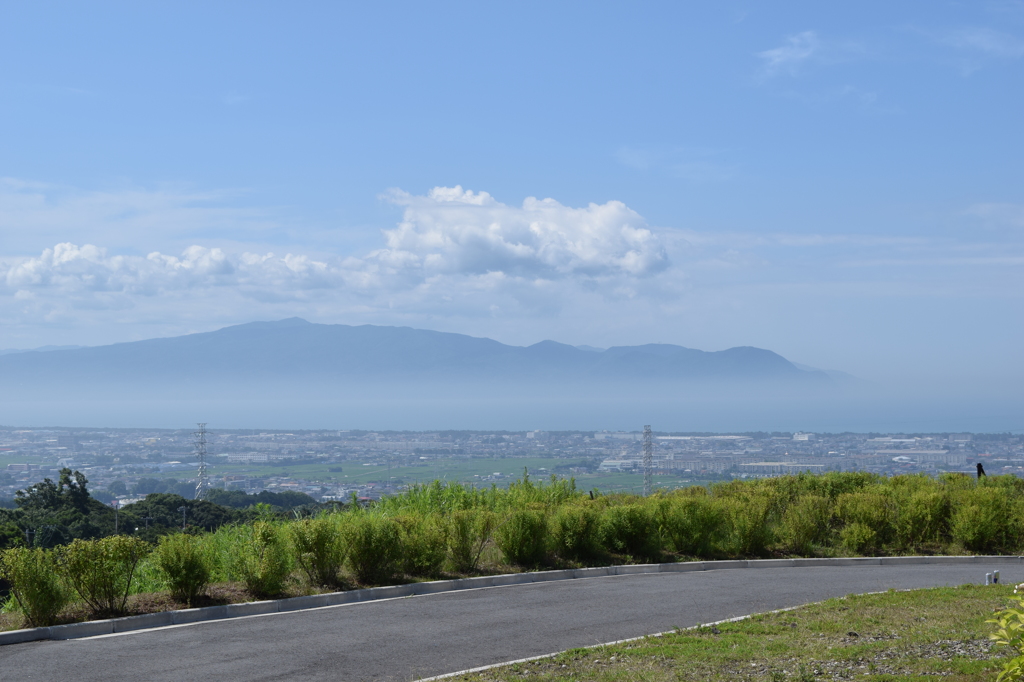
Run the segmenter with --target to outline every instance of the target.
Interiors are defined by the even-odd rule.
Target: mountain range
[[[549,390],[568,385],[614,384],[633,381],[676,384],[783,384],[790,386],[827,386],[834,381],[824,372],[800,368],[772,351],[751,347],[737,347],[712,353],[664,343],[606,348],[576,347],[547,340],[527,347],[507,345],[491,339],[404,327],[328,325],[293,318],[274,322],[252,322],[210,332],[93,347],[14,353],[0,356],[0,389],[11,395],[73,391],[91,393],[108,386],[134,394],[155,394],[184,387],[199,387],[230,393],[232,386],[248,391],[261,386],[290,392],[373,385],[487,385],[493,388],[502,385],[532,386]]]

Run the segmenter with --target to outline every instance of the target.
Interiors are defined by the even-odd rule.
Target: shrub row
[[[864,473],[835,473],[818,476],[802,475],[690,488],[647,496],[581,494],[569,479],[539,485],[525,477],[505,490],[434,483],[385,500],[368,509],[357,507],[284,523],[267,518],[201,535],[165,535],[148,558],[150,547],[138,539],[118,536],[88,541],[80,540],[54,550],[16,548],[0,555],[0,576],[12,584],[12,599],[31,624],[50,624],[73,597],[97,614],[123,614],[131,591],[167,589],[178,600],[192,605],[212,582],[239,581],[255,597],[275,596],[299,578],[311,588],[347,588],[353,579],[364,586],[450,573],[467,574],[508,565],[527,567],[735,557],[935,553],[1020,553],[1024,545],[1024,481],[1006,475],[979,480],[950,474],[937,479],[919,475],[887,478]],[[145,574],[140,587],[136,568]]]
[[[122,536],[113,536],[99,540],[77,540],[56,550],[47,550],[40,548],[16,548],[7,550],[0,554],[0,573],[11,585],[12,598],[30,625],[37,627],[52,625],[75,594],[97,615],[118,615],[124,613],[137,565],[149,551],[148,545],[139,539]]]

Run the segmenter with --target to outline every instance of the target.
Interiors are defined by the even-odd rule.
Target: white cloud
[[[18,300],[48,300],[55,306],[70,302],[79,306],[88,298],[101,307],[123,308],[139,298],[218,291],[259,301],[290,301],[329,300],[341,305],[363,305],[372,308],[406,306],[421,309],[469,298],[478,309],[486,296],[502,296],[523,305],[538,305],[536,292],[555,282],[569,282],[617,298],[625,280],[649,278],[669,265],[665,249],[641,216],[618,201],[572,209],[551,199],[526,198],[521,208],[502,204],[485,192],[476,193],[458,188],[436,188],[423,197],[395,191],[389,197],[406,208],[398,227],[383,232],[385,248],[350,257],[242,252],[192,245],[176,256],[155,251],[145,256],[111,255],[101,246],[62,242],[36,256],[15,258],[0,270],[5,289]],[[544,307],[556,304],[549,292]]]
[[[820,48],[820,42],[815,31],[805,31],[788,37],[782,46],[757,53],[757,56],[763,60],[762,67],[765,73],[770,76],[784,71],[792,74],[796,72],[801,64],[805,62],[817,53]]]
[[[414,196],[401,192],[392,192],[391,200],[406,206],[402,223],[395,229],[384,232],[388,250],[371,254],[373,259],[401,259],[403,265],[422,268],[424,274],[480,274],[491,272],[550,279],[568,276],[646,276],[667,266],[665,251],[642,217],[621,202],[615,201],[578,208],[567,207],[552,199],[527,198],[519,208],[502,204],[485,192],[475,193],[457,188],[435,188],[426,196]]]

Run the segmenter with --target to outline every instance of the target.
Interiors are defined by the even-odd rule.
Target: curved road
[[[469,590],[193,624],[74,640],[33,642],[0,647],[0,679],[22,681],[69,679],[84,682],[130,679],[179,682],[184,679],[267,680],[408,680],[573,648],[685,627],[854,593],[983,582],[987,569],[981,565],[897,565],[882,566],[755,568],[613,576]],[[1024,581],[1024,566],[999,566],[1004,583]]]

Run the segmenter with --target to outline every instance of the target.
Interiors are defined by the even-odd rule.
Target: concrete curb
[[[542,582],[626,575],[755,568],[784,568],[807,567],[950,564],[1003,565],[1024,564],[1024,556],[908,556],[904,557],[874,557],[704,561],[555,570],[438,581],[372,588],[292,598],[171,611],[120,618],[47,627],[0,632],[0,646],[42,640],[62,640],[111,634],[207,621],[319,608],[362,602],[456,591]]]

